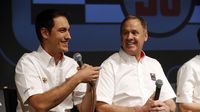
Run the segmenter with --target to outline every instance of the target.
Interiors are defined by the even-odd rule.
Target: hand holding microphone
[[[78,64],[80,68],[78,71],[78,73],[82,80],[82,82],[84,82],[88,83],[87,90],[88,93],[89,91],[88,95],[90,92],[91,98],[90,96],[91,100],[90,98],[91,101],[90,104],[91,102],[90,107],[91,107],[90,112],[94,112],[95,111],[96,97],[96,90],[95,85],[97,78],[98,80],[100,67],[92,67],[91,65],[83,64],[82,57],[80,53],[75,53],[73,56],[74,60],[77,61]]]
[[[78,72],[78,73],[80,76],[83,82],[89,83],[96,82],[97,78],[98,78],[99,74],[100,67],[94,67],[90,65],[86,64],[83,64],[82,57],[80,53],[75,53],[73,56],[73,60],[74,58],[75,62],[76,60],[80,68]]]
[[[152,112],[151,111],[153,112],[155,111],[157,112],[157,111],[161,112],[162,111],[169,112],[170,110],[169,106],[164,103],[163,101],[159,100],[160,92],[161,92],[161,88],[163,84],[163,81],[161,79],[157,79],[159,80],[156,80],[155,85],[156,85],[156,89],[155,94],[151,94],[153,95],[148,99],[143,107],[144,110],[142,110],[146,112],[146,111],[150,112],[148,111]]]

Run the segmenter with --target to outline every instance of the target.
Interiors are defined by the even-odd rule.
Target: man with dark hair
[[[177,102],[179,107],[181,111],[182,112],[200,112],[200,56],[199,54],[197,55],[182,65],[178,71],[177,76],[177,95],[176,102]],[[197,37],[200,45],[200,28],[197,32]]]
[[[87,64],[83,64],[81,68],[79,68],[77,62],[71,58],[63,54],[69,50],[68,45],[71,38],[70,31],[70,26],[65,13],[52,9],[43,11],[37,16],[35,24],[36,31],[40,44],[38,50],[30,53],[25,53],[20,59],[17,64],[15,71],[15,80],[17,88],[19,95],[19,99],[21,102],[21,110],[19,105],[18,111],[23,111],[50,112],[69,112],[73,107],[73,105],[77,105],[78,110],[81,112],[92,112],[93,110],[92,105],[94,105],[93,98],[90,96],[93,96],[92,85],[91,83],[93,83],[97,80],[100,67],[94,67]]]
[[[119,52],[112,55],[102,63],[96,90],[97,96],[97,102],[96,107],[97,111],[102,112],[175,112],[176,105],[173,100],[175,94],[167,79],[159,62],[156,60],[145,55],[143,48],[144,42],[146,42],[148,38],[147,27],[147,23],[141,17],[133,16],[128,16],[122,21],[120,29],[121,29],[121,48]],[[154,94],[156,87],[155,83],[157,79],[161,79],[163,81],[163,85],[161,91],[159,100],[154,100]]]

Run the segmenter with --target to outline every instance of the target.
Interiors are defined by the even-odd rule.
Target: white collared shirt
[[[102,63],[99,78],[97,85],[97,101],[101,101],[110,104],[121,106],[129,106],[127,107],[136,106],[140,106],[144,105],[150,96],[154,93],[156,88],[155,83],[156,79],[161,79],[163,82],[163,86],[162,86],[159,100],[165,101],[166,100],[174,98],[176,96],[166,77],[160,64],[158,61],[149,57],[144,55],[140,60],[139,63],[134,56],[131,56],[127,54],[121,49],[120,49],[119,53],[115,53]]]
[[[25,103],[28,98],[33,95],[36,94],[42,93],[51,89],[61,84],[68,78],[69,78],[77,72],[77,68],[78,66],[76,62],[72,58],[65,56],[61,59],[57,65],[55,65],[54,58],[49,55],[48,53],[43,50],[41,46],[40,46],[37,51],[33,51],[32,53],[25,53],[20,59],[17,64],[15,71],[15,80],[18,91],[23,103]],[[72,94],[71,94],[61,103],[57,106],[54,108],[50,110],[52,111],[63,112],[66,110],[71,109],[73,108],[73,104],[78,104],[81,102],[86,90],[86,85],[84,84],[79,84],[75,89],[72,96]]]
[[[176,102],[179,103],[200,103],[200,55],[197,55],[185,63],[179,70],[177,76],[177,95]]]

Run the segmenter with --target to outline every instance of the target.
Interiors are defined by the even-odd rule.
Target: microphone
[[[96,97],[96,90],[95,86],[92,85],[95,85],[91,82],[88,83],[92,89],[91,90],[91,96],[93,107],[92,105],[91,111],[94,112],[95,111]],[[73,57],[74,60],[77,61],[78,64],[80,68],[82,67],[83,63],[82,59],[82,55],[81,54],[77,52],[77,53],[74,54]]]
[[[158,100],[160,95],[161,88],[163,84],[162,80],[161,79],[157,79],[159,80],[156,80],[155,86],[156,84],[156,90],[154,100]]]
[[[73,60],[74,58],[75,62],[76,60],[80,68],[81,66],[82,68],[83,63],[82,59],[82,55],[79,53],[75,53],[73,56]]]

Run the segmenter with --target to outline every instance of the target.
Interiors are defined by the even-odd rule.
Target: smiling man
[[[147,24],[142,18],[134,16],[128,16],[122,21],[121,26],[121,48],[119,52],[112,55],[106,60],[102,63],[98,81],[97,86],[97,101],[96,108],[98,112],[175,112],[176,106],[173,100],[176,96],[166,77],[160,64],[158,61],[145,55],[144,51],[142,50],[144,44],[148,39]],[[159,100],[154,100],[154,93],[156,88],[155,81],[160,78],[163,81],[163,85],[161,91]]]
[[[69,112],[73,108],[73,104],[77,106],[80,112],[92,112],[93,110],[91,105],[95,105],[93,103],[91,82],[95,82],[98,77],[99,67],[93,67],[90,65],[84,64],[81,68],[77,69],[78,65],[76,61],[69,57],[63,54],[69,50],[68,45],[71,38],[70,31],[70,26],[65,13],[56,10],[50,9],[42,12],[37,16],[35,24],[36,28],[36,32],[40,43],[38,50],[30,53],[25,53],[20,59],[17,64],[15,72],[16,72],[15,79],[16,84],[19,95],[18,96],[20,103],[18,106],[17,111],[30,112],[34,111],[39,112]]]

